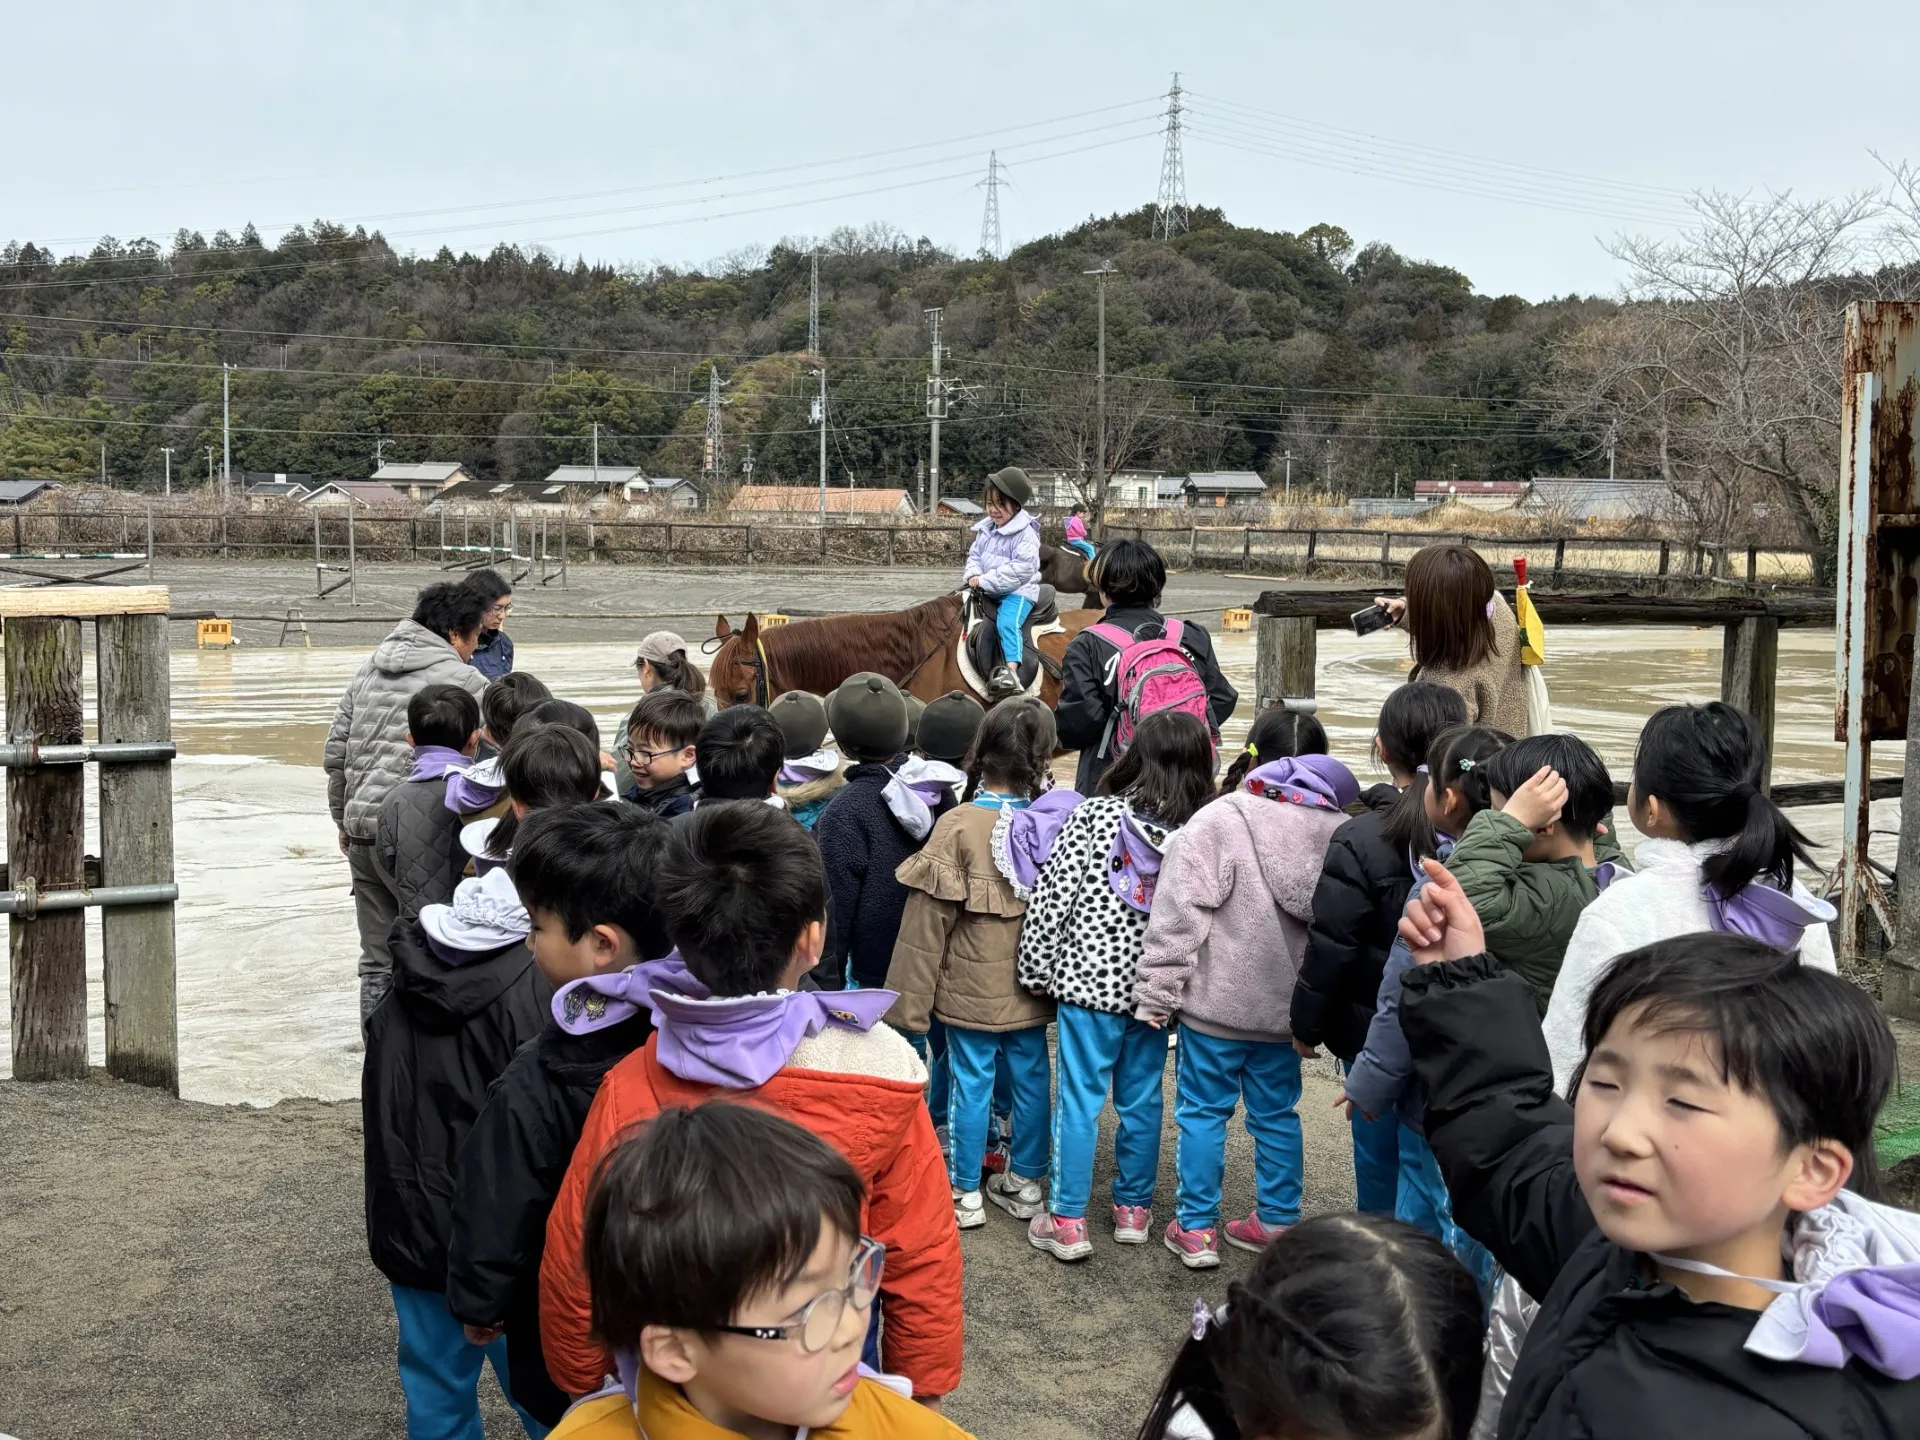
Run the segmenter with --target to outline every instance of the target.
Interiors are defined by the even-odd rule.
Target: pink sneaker
[[[1035,1248],[1047,1251],[1063,1262],[1079,1261],[1090,1255],[1093,1249],[1084,1218],[1064,1218],[1043,1212],[1032,1217],[1029,1227],[1029,1241]]]
[[[1243,1219],[1228,1222],[1224,1228],[1227,1242],[1237,1248],[1257,1253],[1263,1251],[1269,1243],[1291,1227],[1285,1225],[1269,1227],[1260,1220],[1256,1212]]]
[[[1166,1248],[1180,1258],[1183,1265],[1190,1269],[1217,1268],[1221,1262],[1220,1244],[1217,1231],[1211,1227],[1199,1230],[1184,1230],[1176,1219],[1170,1222],[1163,1234],[1163,1242]]]
[[[1152,1221],[1150,1208],[1114,1204],[1113,1210],[1114,1236],[1116,1243],[1134,1245],[1146,1243],[1150,1236]]]

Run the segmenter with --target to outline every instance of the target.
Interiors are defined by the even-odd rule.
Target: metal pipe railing
[[[74,765],[95,762],[103,764],[135,764],[170,760],[176,756],[176,746],[172,741],[152,742],[90,743],[45,745],[29,740],[0,743],[0,768],[29,768],[42,765]]]
[[[40,912],[70,910],[97,907],[112,907],[170,903],[179,900],[179,886],[173,883],[144,884],[45,891],[40,891],[29,877],[22,889],[0,890],[0,913],[31,921]]]

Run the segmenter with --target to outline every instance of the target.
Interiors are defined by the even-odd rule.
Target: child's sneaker
[[[1150,1237],[1152,1222],[1150,1208],[1142,1206],[1129,1206],[1114,1204],[1113,1210],[1114,1236],[1116,1243],[1134,1245],[1146,1243]]]
[[[1044,1193],[1039,1180],[1021,1178],[1010,1171],[989,1177],[985,1189],[987,1198],[1017,1219],[1028,1221],[1040,1212],[1044,1204]]]
[[[1043,1211],[1032,1218],[1029,1227],[1029,1241],[1034,1247],[1048,1252],[1061,1261],[1070,1262],[1086,1258],[1093,1250],[1084,1218],[1062,1218]]]
[[[1010,1144],[996,1141],[988,1146],[983,1155],[983,1171],[990,1175],[999,1175],[1007,1173],[1010,1168]]]
[[[1228,1222],[1224,1228],[1226,1241],[1237,1248],[1257,1253],[1263,1251],[1269,1243],[1290,1228],[1284,1225],[1268,1227],[1254,1213],[1243,1219]]]
[[[1184,1230],[1176,1219],[1170,1222],[1163,1234],[1163,1242],[1166,1248],[1180,1258],[1183,1265],[1190,1269],[1214,1268],[1220,1265],[1221,1257],[1218,1233],[1213,1227],[1197,1230]]]
[[[956,1225],[962,1230],[981,1227],[985,1222],[983,1197],[979,1189],[963,1192],[955,1188],[952,1193]]]

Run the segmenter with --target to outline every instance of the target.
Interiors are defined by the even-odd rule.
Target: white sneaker
[[[993,1175],[987,1180],[986,1193],[988,1199],[1017,1219],[1029,1220],[1044,1207],[1044,1192],[1040,1181],[1020,1177],[1010,1172]]]
[[[985,1223],[983,1196],[978,1189],[965,1192],[954,1189],[952,1193],[956,1224],[960,1230],[982,1227]]]

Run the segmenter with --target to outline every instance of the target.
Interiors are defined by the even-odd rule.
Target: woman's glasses
[[[885,1260],[885,1247],[870,1238],[862,1237],[851,1262],[848,1283],[842,1288],[826,1291],[810,1300],[787,1324],[776,1326],[715,1326],[718,1331],[772,1342],[796,1337],[806,1352],[816,1354],[828,1349],[837,1333],[848,1305],[861,1312],[869,1310],[878,1291]]]

